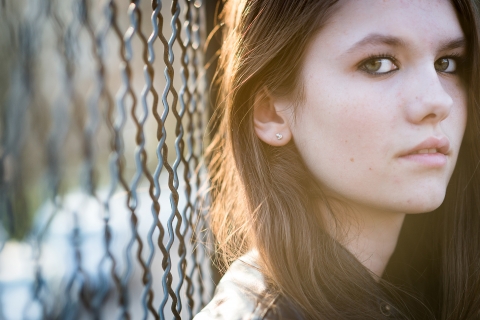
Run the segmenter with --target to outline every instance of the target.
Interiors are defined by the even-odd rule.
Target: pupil
[[[381,66],[381,62],[380,59],[379,59],[371,61],[367,65],[367,67],[369,71],[377,71],[379,70]]]
[[[439,70],[446,70],[448,68],[449,64],[449,63],[448,59],[442,59],[437,62],[437,66]]]

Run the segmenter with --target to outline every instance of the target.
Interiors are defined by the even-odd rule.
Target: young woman
[[[229,0],[225,8],[225,38],[220,59],[221,97],[219,130],[209,151],[212,189],[211,224],[223,266],[229,268],[219,285],[213,299],[195,319],[380,319],[385,317],[403,319],[480,319],[480,157],[479,94],[480,74],[478,20],[474,1],[464,0],[360,0],[321,1],[317,0]]]

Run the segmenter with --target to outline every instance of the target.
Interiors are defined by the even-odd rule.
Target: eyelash
[[[362,71],[370,75],[375,76],[383,76],[391,73],[399,69],[395,69],[388,72],[382,73],[371,72],[366,69],[365,66],[366,63],[372,60],[379,59],[389,59],[394,64],[398,67],[397,58],[393,55],[385,53],[380,54],[373,54],[369,56],[365,59],[360,62],[358,68]],[[463,69],[466,60],[464,56],[456,53],[441,57],[438,59],[453,59],[457,62],[457,67],[456,71],[452,72],[443,72],[449,74],[460,74]]]

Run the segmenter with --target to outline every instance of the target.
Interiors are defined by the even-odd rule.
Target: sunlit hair
[[[403,314],[409,318],[466,319],[480,318],[480,171],[477,167],[480,162],[480,89],[480,75],[478,19],[474,2],[465,0],[452,1],[467,39],[467,62],[463,79],[468,98],[468,123],[456,168],[448,187],[446,199],[440,208],[430,214],[407,216],[396,250],[381,282],[388,293],[382,291],[364,266],[326,232],[319,218],[318,207],[315,203],[321,195],[304,164],[293,142],[281,147],[273,147],[262,142],[255,134],[253,124],[253,111],[254,99],[261,90],[266,89],[273,93],[302,99],[302,86],[299,80],[299,71],[306,48],[313,35],[327,23],[330,15],[335,14],[335,0],[300,0],[290,1],[268,0],[235,0],[226,2],[222,13],[224,41],[219,60],[220,66],[217,77],[220,81],[219,103],[215,116],[217,131],[207,151],[212,190],[211,195],[212,202],[209,214],[221,266],[226,267],[235,259],[255,247],[261,256],[260,265],[272,291],[286,295],[307,315],[313,319],[377,319],[382,317],[378,304],[379,300],[393,300]]]

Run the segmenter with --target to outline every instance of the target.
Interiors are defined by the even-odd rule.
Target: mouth
[[[450,152],[450,143],[447,137],[432,137],[434,136],[428,138],[422,142],[411,149],[403,153],[402,156],[405,156],[417,154],[434,154],[439,153],[447,156]]]
[[[449,140],[445,137],[438,138],[436,137],[430,137],[416,146],[400,155],[400,159],[406,160],[423,166],[437,168],[445,166],[447,162],[447,157],[450,153],[450,144]]]

